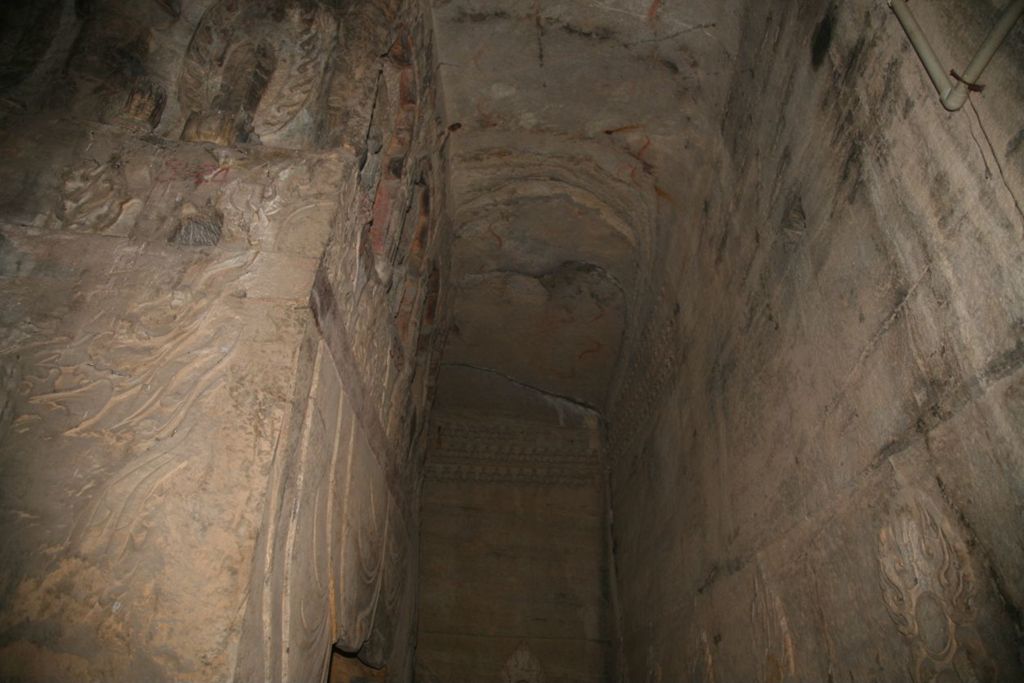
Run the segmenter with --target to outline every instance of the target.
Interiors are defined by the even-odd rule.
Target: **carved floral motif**
[[[882,596],[891,618],[908,642],[911,650],[910,672],[914,683],[929,683],[933,681],[995,681],[997,673],[974,627],[975,615],[973,600],[975,592],[975,579],[966,548],[950,523],[921,496],[901,503],[890,522],[879,531],[879,561]]]

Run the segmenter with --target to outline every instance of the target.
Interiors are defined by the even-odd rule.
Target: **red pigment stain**
[[[501,237],[496,232],[492,227],[488,227],[488,230],[495,239],[497,243],[499,249],[503,248],[503,241]]]

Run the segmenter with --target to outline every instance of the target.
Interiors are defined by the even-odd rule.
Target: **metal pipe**
[[[943,106],[950,111],[956,111],[963,107],[971,90],[1012,28],[1024,13],[1024,0],[1013,0],[1006,8],[998,21],[978,50],[962,76],[949,72],[957,78],[954,86],[905,0],[890,0],[889,3],[904,29],[918,54],[940,96]]]

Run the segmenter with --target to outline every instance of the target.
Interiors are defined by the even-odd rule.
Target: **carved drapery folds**
[[[261,662],[240,660],[243,678],[302,682],[322,679],[332,645],[375,667],[393,664],[395,644],[404,641],[412,622],[411,536],[400,509],[395,503],[382,468],[356,416],[354,406],[325,342],[319,341],[314,352],[311,389],[304,407],[296,453],[279,473],[276,486],[282,487],[280,503],[268,526],[267,577],[250,598],[251,610],[247,628],[259,630],[258,642],[275,643]]]
[[[337,19],[324,7],[296,2],[241,2],[237,0],[221,0],[208,10],[198,26],[186,53],[178,85],[178,96],[186,119],[182,136],[184,140],[212,142],[223,145],[253,141],[288,147],[305,147],[314,115],[308,106],[316,101],[325,66],[337,28]]]
[[[997,681],[996,672],[975,627],[974,599],[976,579],[969,562],[967,549],[951,523],[921,495],[908,496],[899,502],[892,519],[879,533],[879,561],[882,595],[890,616],[910,646],[911,654],[909,669],[914,683],[930,683],[934,681]]]
[[[0,28],[21,31],[34,46],[13,60],[0,53],[3,113],[29,132],[3,139],[15,157],[8,185],[28,188],[0,227],[0,284],[13,309],[0,333],[0,463],[17,486],[3,487],[4,508],[22,507],[21,490],[29,490],[32,508],[0,519],[13,561],[0,562],[1,582],[21,592],[5,603],[0,628],[17,649],[33,648],[43,679],[320,681],[334,646],[406,680],[415,602],[415,488],[421,476],[423,420],[433,376],[435,318],[442,280],[431,223],[441,211],[434,132],[430,113],[420,113],[415,73],[428,73],[421,18],[381,3],[341,3],[312,0],[146,0],[135,3],[56,0],[32,5],[33,22]],[[323,151],[329,79],[343,64],[360,67],[370,87],[361,143],[379,90],[377,174],[357,175],[365,161],[344,150]],[[356,51],[337,41],[338,16],[357,17],[356,7],[379,22]],[[330,288],[331,317],[315,320],[306,305],[318,266]],[[53,638],[43,647],[32,634],[75,610],[74,626],[87,640]],[[54,100],[20,98],[24,89],[48,83]],[[364,270],[347,246],[365,243],[370,258]],[[77,657],[86,649],[110,654],[100,662]],[[399,13],[420,32],[394,26]],[[364,276],[358,296],[344,289]],[[69,660],[79,668],[49,676]],[[33,116],[49,106],[61,116]],[[347,25],[351,37],[369,26]]]
[[[355,0],[346,4],[346,10],[341,25],[340,42],[344,47],[333,55],[318,128],[318,141],[320,145],[331,148],[342,146],[361,158],[366,154],[369,141],[367,134],[376,109],[376,101],[382,69],[380,55],[387,54],[392,40],[391,29],[399,14],[398,3],[393,0]]]

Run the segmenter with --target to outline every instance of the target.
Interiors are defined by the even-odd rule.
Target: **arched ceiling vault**
[[[665,226],[675,223],[715,132],[733,49],[729,47],[733,17],[717,3],[617,0],[515,1],[435,0],[433,7],[439,77],[446,119],[450,168],[449,209],[453,226],[451,326],[439,376],[437,408],[442,411],[474,411],[564,418],[566,406],[585,414],[605,414],[615,374],[651,283],[650,272]]]

